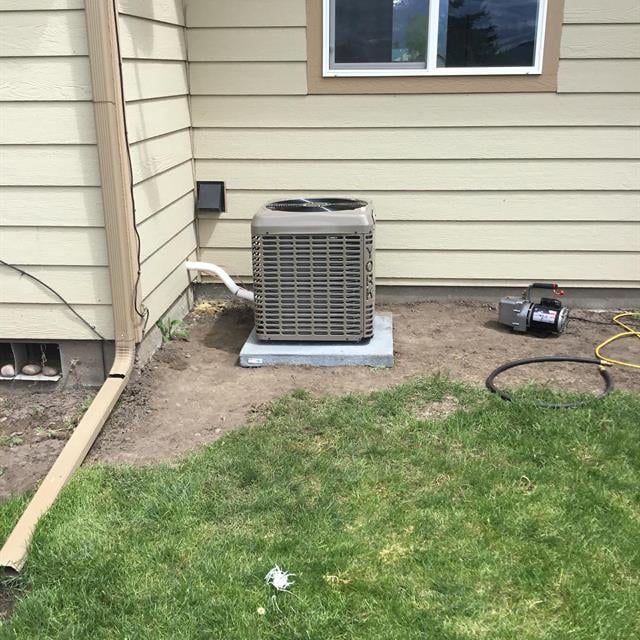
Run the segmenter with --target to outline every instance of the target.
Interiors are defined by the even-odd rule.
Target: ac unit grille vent
[[[269,203],[266,207],[271,210],[276,211],[288,211],[301,213],[322,212],[331,212],[350,211],[361,208],[366,207],[367,203],[364,201],[345,198],[300,198],[296,199],[284,200]]]
[[[291,234],[253,235],[252,242],[256,327],[258,338],[265,340],[360,340],[371,336],[373,331],[373,290],[369,288],[371,300],[367,300],[367,265],[363,256],[373,254],[373,233],[363,234],[354,233],[341,235],[297,235]]]

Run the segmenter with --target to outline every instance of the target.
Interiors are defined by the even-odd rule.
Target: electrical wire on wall
[[[141,277],[141,240],[136,221],[136,215],[134,188],[134,179],[132,159],[129,143],[129,137],[126,113],[126,104],[124,96],[125,91],[123,75],[123,69],[121,47],[119,31],[116,23],[115,35],[119,69],[119,81],[121,93],[121,102],[125,140],[125,146],[127,155],[130,193],[133,214],[132,219],[133,228],[136,239],[137,273],[133,294],[134,298],[133,302],[135,312],[141,319],[143,323],[142,328],[143,336],[149,319],[149,310],[142,305],[138,305],[138,299]],[[117,0],[112,0],[114,10],[116,19],[119,13]]]
[[[143,335],[149,319],[149,310],[137,304],[141,277],[141,240],[135,220],[135,204],[133,184],[133,168],[128,135],[124,97],[123,69],[119,35],[116,28],[116,41],[118,54],[119,76],[122,99],[122,106],[128,166],[130,181],[130,192],[133,214],[132,224],[136,239],[137,270],[136,281],[134,287],[134,310],[143,322],[142,331]],[[107,339],[97,330],[98,329],[79,313],[75,309],[60,293],[38,277],[17,266],[0,259],[0,264],[34,281],[58,298],[69,310],[76,317],[102,341],[103,359],[104,361],[104,343]],[[118,15],[117,2],[113,0],[115,15]]]
[[[0,259],[0,264],[18,273],[31,279],[43,287],[58,298],[75,316],[97,336],[100,340],[105,341],[106,339],[97,329],[97,328],[76,311],[72,305],[58,292],[45,282],[36,276],[26,271],[21,268]]]
[[[145,332],[149,317],[149,310],[142,305],[138,305],[138,298],[141,276],[141,240],[135,219],[135,202],[133,185],[134,181],[133,169],[126,118],[126,107],[124,97],[123,67],[119,34],[116,28],[116,42],[118,55],[119,73],[119,78],[122,100],[122,107],[129,177],[130,177],[130,193],[133,215],[131,220],[136,240],[137,272],[134,288],[133,299],[134,310],[143,322],[141,333]],[[85,318],[57,291],[38,277],[19,267],[0,259],[0,264],[16,272],[22,276],[30,278],[58,298],[73,315],[77,318],[101,340],[102,346],[103,370],[105,367],[104,343],[108,340],[100,333],[96,327]],[[119,14],[116,0],[113,0],[115,15]]]

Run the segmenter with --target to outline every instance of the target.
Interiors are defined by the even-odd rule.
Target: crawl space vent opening
[[[61,357],[59,345],[54,343],[18,342],[1,342],[0,347],[0,380],[17,380],[34,381],[55,382],[61,379]]]

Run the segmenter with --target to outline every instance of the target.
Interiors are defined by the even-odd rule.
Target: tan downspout
[[[136,244],[133,228],[133,204],[125,134],[123,100],[120,81],[120,65],[117,36],[117,16],[113,3],[106,0],[85,0],[87,29],[102,189],[108,254],[109,258],[115,337],[115,358],[108,377],[6,541],[0,552],[0,566],[19,572],[24,565],[33,533],[38,522],[54,502],[64,486],[84,459],[126,385],[134,365],[136,343],[141,337],[141,328],[135,312],[136,281],[137,275]]]

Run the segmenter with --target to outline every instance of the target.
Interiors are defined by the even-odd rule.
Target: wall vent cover
[[[371,205],[365,201],[342,198],[300,198],[269,203],[255,215],[252,224],[252,254],[257,338],[261,340],[296,341],[360,341],[372,337],[375,298],[374,253],[375,221]]]

